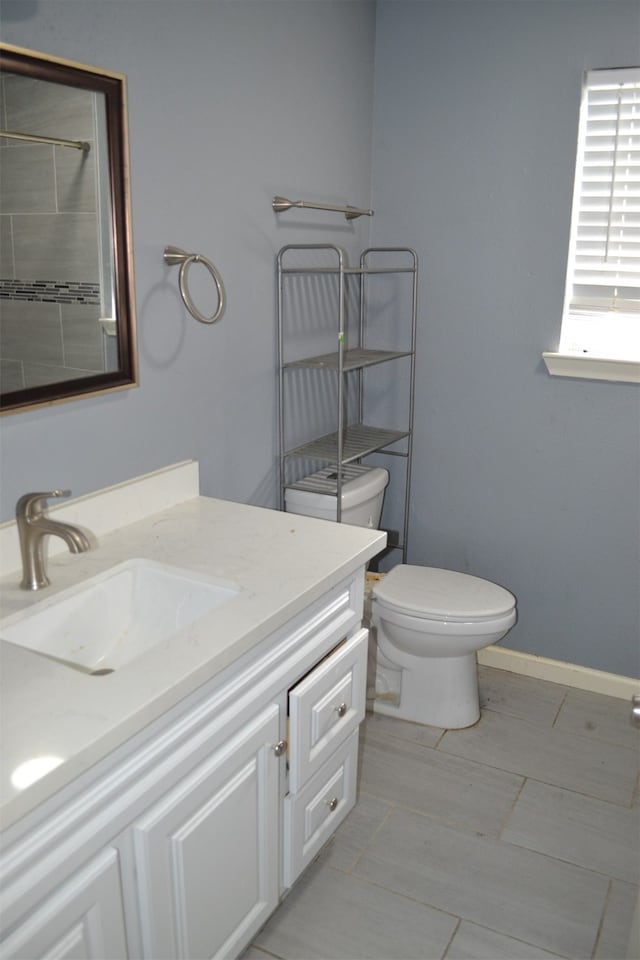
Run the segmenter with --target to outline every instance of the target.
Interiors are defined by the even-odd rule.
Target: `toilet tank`
[[[349,524],[373,528],[379,528],[385,489],[389,481],[388,471],[382,468],[375,468],[352,464],[343,467],[342,500],[341,522]],[[329,467],[303,478],[285,489],[285,508],[288,512],[335,521],[337,512],[337,475],[335,467]]]

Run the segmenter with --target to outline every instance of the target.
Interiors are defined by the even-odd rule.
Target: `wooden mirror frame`
[[[137,363],[135,301],[133,272],[127,120],[126,76],[7,44],[0,43],[0,70],[27,77],[104,94],[107,132],[107,149],[109,160],[109,187],[111,206],[112,261],[114,282],[113,297],[117,335],[118,365],[116,370],[52,384],[21,389],[0,395],[0,412],[14,412],[97,394],[125,389],[137,385]]]

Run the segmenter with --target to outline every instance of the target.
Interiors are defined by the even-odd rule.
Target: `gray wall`
[[[353,252],[368,242],[369,222],[300,213],[276,218],[268,206],[274,193],[374,206],[373,241],[415,245],[422,264],[411,560],[471,571],[503,582],[519,596],[520,621],[506,641],[511,647],[629,675],[638,673],[638,387],[548,378],[539,354],[557,344],[568,233],[580,80],[584,67],[638,62],[638,3],[380,2],[376,37],[372,3],[250,0],[210,2],[20,0],[0,4],[3,40],[125,72],[129,81],[134,240],[141,374],[139,389],[2,419],[2,517],[10,518],[17,495],[28,489],[68,485],[77,495],[190,456],[201,461],[203,493],[266,505],[275,505],[274,255],[285,242],[339,242]],[[196,324],[180,305],[176,274],[162,264],[162,249],[169,243],[197,250],[217,263],[228,288],[226,317],[213,329]],[[370,148],[375,52],[375,139]]]
[[[80,494],[186,458],[199,460],[204,494],[275,506],[275,253],[289,242],[338,242],[354,252],[366,244],[368,223],[324,213],[289,213],[278,218],[270,208],[273,195],[369,204],[375,8],[371,2],[242,0],[238,2],[47,0],[21,0],[0,4],[3,41],[125,73],[128,79],[134,250],[141,386],[121,393],[2,418],[2,518],[11,518],[16,499],[24,490],[68,487]],[[224,318],[212,328],[199,324],[186,313],[179,296],[177,269],[165,267],[161,256],[167,243],[201,252],[219,268],[227,289],[228,305]],[[203,308],[213,310],[216,297],[197,267],[192,269],[194,295]]]
[[[519,600],[519,621],[504,646],[627,675],[639,676],[639,477],[640,387],[633,385],[550,378],[543,365],[540,352],[557,348],[566,262],[581,77],[584,69],[637,63],[640,50],[640,4],[623,0],[596,2],[378,2],[373,168],[373,240],[413,244],[422,259],[415,450],[410,549],[411,561],[450,567],[491,578],[513,589]]]

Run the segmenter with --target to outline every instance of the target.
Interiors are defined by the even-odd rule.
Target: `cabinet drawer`
[[[356,794],[358,743],[357,729],[344,744],[339,746],[332,757],[297,794],[291,794],[285,798],[284,817],[284,886],[289,887],[326,842],[355,804]]]
[[[332,754],[336,747],[356,729],[364,717],[366,701],[366,679],[368,640],[368,632],[362,629],[341,645],[289,691],[289,736],[290,792],[297,793],[308,778],[314,774]]]

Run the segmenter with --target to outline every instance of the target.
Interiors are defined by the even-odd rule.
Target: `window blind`
[[[587,74],[581,113],[566,300],[561,338],[566,348],[588,352],[606,349],[607,338],[616,343],[616,354],[640,353],[640,68],[592,71]]]

